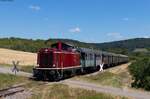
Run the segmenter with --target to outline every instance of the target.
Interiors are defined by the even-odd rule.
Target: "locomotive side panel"
[[[68,67],[73,68],[76,66],[79,66],[80,64],[80,57],[79,53],[75,53],[65,52],[60,52],[56,54],[57,57],[55,61],[57,65],[58,68],[67,69]]]

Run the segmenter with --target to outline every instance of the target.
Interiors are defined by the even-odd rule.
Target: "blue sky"
[[[132,38],[143,37],[147,38],[150,37],[150,0],[4,0],[0,0],[0,38],[7,37],[15,37],[28,38],[37,39],[60,38],[64,38],[73,39],[86,42],[104,42],[120,40]]]

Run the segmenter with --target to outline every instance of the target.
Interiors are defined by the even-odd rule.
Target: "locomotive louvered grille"
[[[52,67],[53,61],[53,53],[51,52],[47,53],[41,53],[40,58],[40,67],[45,67],[43,68],[48,67]]]

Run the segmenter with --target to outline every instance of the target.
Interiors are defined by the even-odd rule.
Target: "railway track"
[[[19,92],[22,92],[26,89],[22,86],[24,85],[17,85],[15,86],[14,86],[0,90],[0,97],[4,97],[12,95]]]

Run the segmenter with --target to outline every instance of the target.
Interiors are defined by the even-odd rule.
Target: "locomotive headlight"
[[[48,49],[45,49],[45,52],[48,52]]]
[[[54,67],[57,65],[53,64],[53,68]]]

